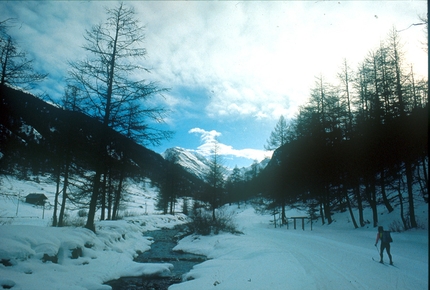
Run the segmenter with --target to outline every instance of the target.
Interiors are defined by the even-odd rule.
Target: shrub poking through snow
[[[192,221],[189,225],[192,232],[201,235],[219,234],[221,232],[226,232],[234,234],[242,234],[237,228],[233,221],[232,215],[220,210],[217,213],[215,221],[211,214],[205,210],[201,209],[196,211],[195,211],[193,216]]]

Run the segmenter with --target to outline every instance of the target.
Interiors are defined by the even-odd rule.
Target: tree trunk
[[[325,223],[325,218],[323,208],[323,204],[320,200],[320,214],[322,222],[322,225],[326,224]]]
[[[415,218],[414,201],[412,184],[413,180],[411,164],[408,160],[407,162],[406,160],[405,165],[407,183],[408,196],[409,208],[410,221],[412,229],[417,227],[417,223]]]
[[[212,217],[213,221],[216,221],[215,208],[216,207],[212,206]]]
[[[427,172],[426,162],[426,158],[424,155],[422,159],[423,163],[423,169],[424,179],[425,189],[427,189],[427,193],[428,193],[429,183]],[[424,201],[428,202],[428,198]]]
[[[377,227],[378,223],[378,219],[376,201],[376,192],[375,179],[373,175],[370,179],[370,180],[366,181],[366,186],[365,191],[366,197],[372,210],[373,222],[373,227]]]
[[[425,187],[428,188],[428,176],[426,163],[426,159],[424,156],[422,159],[423,169],[423,171],[425,183]]]
[[[87,222],[85,227],[95,232],[95,227],[94,223],[98,197],[100,189],[100,179],[104,166],[104,162],[107,157],[105,153],[106,148],[105,147],[106,143],[105,136],[109,129],[109,124],[111,111],[112,95],[112,91],[114,79],[115,65],[115,60],[117,49],[117,43],[119,30],[119,26],[117,26],[113,43],[112,52],[110,62],[109,71],[107,81],[107,86],[106,103],[104,115],[103,124],[101,135],[99,135],[99,144],[101,151],[99,151],[101,155],[97,165],[96,173],[94,177],[93,188],[90,204]]]
[[[324,209],[328,224],[330,225],[333,222],[330,209],[329,201],[327,199],[324,204]]]
[[[174,213],[174,206],[175,202],[174,204],[174,199],[173,195],[170,195],[170,214],[173,215]]]
[[[327,219],[327,221],[329,225],[331,224],[333,220],[332,219],[330,207],[329,189],[325,187],[324,190],[324,209],[325,215]]]
[[[364,221],[363,208],[362,199],[360,190],[360,186],[358,183],[354,188],[354,192],[357,200],[357,204],[359,215],[359,223],[361,227],[364,227],[365,225]]]
[[[105,173],[103,175],[103,180],[101,188],[101,215],[100,220],[105,220],[106,202],[106,193],[107,175],[107,169],[105,169]]]
[[[54,202],[53,217],[53,221],[52,226],[56,227],[58,222],[57,217],[58,200],[60,192],[59,187],[60,189],[60,182],[61,178],[60,173],[61,172],[60,167],[61,167],[58,163],[58,165],[56,168],[56,190]]]
[[[90,202],[88,216],[87,221],[85,226],[86,228],[91,230],[91,231],[95,232],[95,227],[94,223],[98,197],[100,185],[101,172],[102,170],[100,165],[98,169],[97,169],[93,179],[93,189]]]
[[[346,186],[342,186],[342,190],[346,200],[348,209],[354,226],[354,228],[358,228],[358,226],[354,215],[352,209],[350,201],[347,190]]]
[[[390,213],[394,210],[389,201],[386,194],[385,185],[385,174],[384,170],[382,170],[380,175],[381,191],[382,196],[384,204],[386,207],[389,213]]]
[[[420,165],[418,161],[416,171],[417,171],[418,181],[423,198],[424,196],[424,201],[428,202],[427,201],[425,195],[426,197],[426,188],[428,188],[423,186],[423,181],[422,183],[423,179],[421,178],[420,169]]]
[[[112,219],[112,205],[113,201],[112,190],[112,174],[110,169],[109,173],[108,186],[108,215],[107,219],[110,220]]]
[[[123,169],[121,169],[120,177],[118,187],[115,193],[115,197],[113,209],[112,215],[112,219],[115,220],[117,219],[119,208],[121,196],[121,193],[123,184],[124,174]]]
[[[286,213],[285,209],[286,205],[285,197],[282,197],[281,216],[281,222],[282,220],[281,224],[284,225],[286,224]]]
[[[276,229],[277,225],[276,214],[276,210],[273,211],[273,215],[274,221],[273,219],[274,223],[274,226]]]
[[[67,195],[68,181],[68,179],[70,166],[70,162],[69,158],[70,158],[67,154],[66,161],[64,175],[64,179],[62,197],[62,201],[59,218],[58,226],[61,227],[64,225],[64,218]]]
[[[5,85],[5,80],[6,72],[8,61],[9,54],[11,51],[11,37],[8,38],[8,39],[6,48],[4,49],[5,53],[5,56],[2,67],[2,72],[0,84],[3,85]]]
[[[378,219],[377,208],[376,189],[375,180],[374,175],[371,180],[371,181],[370,187],[372,199],[371,197],[372,203],[373,221],[373,226],[376,227],[378,226]]]
[[[409,226],[404,216],[404,214],[403,197],[401,191],[401,178],[399,178],[398,193],[399,200],[400,206],[400,214],[401,218],[404,228],[404,230],[406,230],[410,227]]]

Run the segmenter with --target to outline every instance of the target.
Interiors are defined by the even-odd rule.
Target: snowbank
[[[158,275],[163,276],[169,275],[173,266],[169,264],[147,264],[132,262],[138,253],[149,250],[152,242],[150,238],[144,236],[144,231],[158,227],[172,227],[176,224],[183,223],[183,219],[172,216],[143,216],[139,223],[132,221],[105,221],[97,223],[97,234],[83,228],[59,228],[35,226],[13,225],[7,225],[1,226],[0,237],[0,285],[17,289],[110,289],[110,286],[102,285],[104,282],[126,276]],[[146,227],[147,223],[152,226]]]
[[[15,289],[110,289],[104,282],[126,276],[157,275],[169,275],[172,264],[149,264],[137,263],[132,260],[141,252],[149,250],[153,239],[145,236],[145,232],[162,228],[171,228],[178,224],[186,223],[187,218],[183,215],[157,215],[154,205],[157,191],[146,182],[130,184],[126,201],[122,204],[127,214],[124,220],[96,222],[96,234],[81,227],[51,228],[55,190],[55,184],[50,175],[32,177],[28,180],[20,180],[13,176],[1,176],[0,189],[0,286]],[[44,207],[25,203],[25,196],[30,193],[42,193],[48,197],[48,202]],[[73,221],[79,221],[79,209],[69,204],[66,213],[68,218]]]

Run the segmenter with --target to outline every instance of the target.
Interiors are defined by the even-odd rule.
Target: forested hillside
[[[428,85],[426,79],[418,79],[414,74],[413,67],[408,65],[401,48],[400,38],[397,32],[393,29],[377,49],[368,53],[368,55],[354,71],[346,60],[338,75],[338,84],[328,83],[322,75],[317,77],[307,103],[301,107],[299,112],[285,132],[286,140],[275,152],[271,162],[260,177],[259,183],[266,196],[273,200],[272,208],[282,207],[282,217],[285,218],[285,205],[299,200],[307,202],[310,207],[310,214],[318,214],[324,222],[331,223],[333,210],[349,210],[355,227],[364,226],[363,206],[370,205],[373,211],[373,226],[378,225],[377,204],[382,202],[390,213],[393,209],[392,203],[400,204],[402,225],[404,229],[417,227],[414,210],[414,199],[418,196],[428,202]],[[358,207],[358,217],[353,216],[352,207]],[[420,192],[413,192],[413,188],[418,188]]]
[[[67,111],[50,104],[32,95],[1,85],[0,92],[0,111],[2,112],[0,122],[0,169],[2,174],[14,174],[24,179],[31,175],[41,175],[45,173],[51,173],[56,177],[58,185],[57,196],[81,201],[84,207],[88,205],[88,201],[91,182],[90,177],[95,168],[96,157],[99,152],[97,137],[101,129],[102,124],[96,120],[80,112]],[[122,197],[123,183],[127,178],[138,179],[148,178],[157,186],[161,187],[171,180],[173,164],[163,158],[158,154],[142,146],[113,130],[109,130],[105,137],[109,142],[109,153],[103,187],[99,199],[99,203],[102,210],[102,219],[115,219],[118,209],[118,205]],[[179,167],[175,167],[177,194],[189,194],[201,185],[201,181]],[[70,183],[80,183],[75,192],[67,192]]]

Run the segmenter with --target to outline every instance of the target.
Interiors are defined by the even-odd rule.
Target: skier
[[[383,263],[383,252],[385,248],[386,250],[390,260],[390,265],[393,265],[392,257],[390,251],[390,243],[393,241],[391,237],[390,232],[384,230],[382,226],[379,226],[375,244],[375,246],[376,248],[379,241],[380,240],[381,240],[380,253],[380,263]]]

